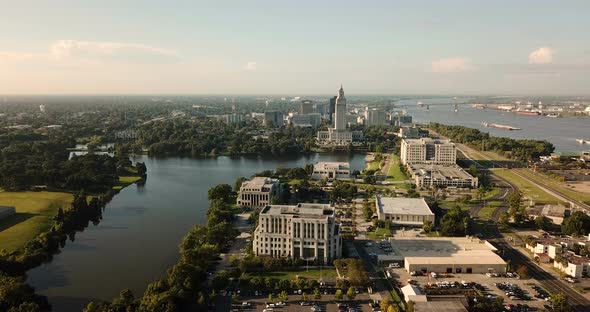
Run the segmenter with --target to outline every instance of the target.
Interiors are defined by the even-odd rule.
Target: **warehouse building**
[[[390,197],[385,197],[377,196],[375,202],[378,219],[382,221],[390,221],[393,225],[412,226],[422,226],[426,220],[435,223],[435,215],[430,209],[424,198],[412,198]]]
[[[497,249],[487,241],[472,237],[412,237],[410,238],[393,238],[389,240],[391,244],[393,251],[392,255],[385,255],[377,257],[380,262],[403,262],[405,269],[409,272],[416,271],[420,271],[424,273],[432,272],[439,273],[472,273],[476,274],[491,273],[506,273],[506,262],[496,253]]]

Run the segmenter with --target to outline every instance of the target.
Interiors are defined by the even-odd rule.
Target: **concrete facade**
[[[340,235],[340,228],[335,219],[335,209],[328,204],[315,204],[301,203],[295,206],[283,205],[269,205],[262,209],[259,216],[259,223],[254,233],[253,248],[254,254],[258,256],[285,257],[307,259],[319,259],[327,263],[342,256],[342,241]]]
[[[271,199],[276,196],[279,196],[280,192],[280,184],[278,179],[273,179],[266,177],[255,177],[250,180],[242,183],[237,200],[237,207],[262,208],[270,204],[271,204]]]
[[[348,179],[351,177],[350,164],[347,162],[319,162],[314,164],[314,168],[311,177],[313,179],[321,180],[325,179],[329,181],[340,179]]]
[[[429,164],[452,165],[456,164],[457,157],[455,144],[447,140],[438,140],[427,138],[422,138],[418,139],[403,139],[401,145],[401,151],[400,153],[401,163],[405,165],[410,164]]]

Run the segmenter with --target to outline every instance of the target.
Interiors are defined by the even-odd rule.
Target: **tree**
[[[590,216],[581,211],[577,211],[572,213],[569,217],[565,218],[561,226],[562,232],[568,235],[587,235],[590,230]]]
[[[248,180],[244,177],[238,177],[235,182],[234,185],[234,189],[233,187],[234,192],[239,192],[241,186],[244,181],[246,181]]]
[[[522,265],[517,269],[516,273],[519,275],[520,279],[529,279],[530,277],[527,266]]]
[[[558,312],[569,312],[572,310],[566,297],[562,292],[551,297],[550,301],[553,308],[553,311]]]
[[[319,288],[315,288],[313,292],[314,296],[313,294],[314,299],[319,300],[321,298],[321,294]]]
[[[351,287],[349,287],[347,291],[346,295],[349,300],[353,300],[354,299],[356,294],[354,289]]]
[[[425,220],[423,223],[423,229],[426,233],[430,233],[431,232],[433,228],[433,224],[432,221],[428,220]]]
[[[535,218],[535,226],[538,228],[536,229],[547,230],[551,227],[552,221],[547,217],[543,216],[539,216]]]
[[[335,299],[337,300],[341,300],[343,299],[343,295],[342,290],[338,289],[335,294]]]
[[[282,302],[284,302],[288,300],[288,296],[287,292],[283,290],[283,292],[282,290],[280,294],[279,292],[278,299]]]
[[[220,184],[208,190],[208,198],[209,200],[213,200],[218,199],[224,201],[224,202],[228,200],[232,192],[232,189],[230,185],[226,184]]]
[[[449,210],[442,219],[440,224],[441,232],[441,236],[465,236],[467,233],[467,229],[465,219],[470,217],[467,212],[461,210],[460,206],[456,206]]]

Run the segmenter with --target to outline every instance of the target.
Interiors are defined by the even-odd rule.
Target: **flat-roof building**
[[[349,179],[351,174],[350,169],[350,164],[347,162],[319,162],[314,164],[314,168],[311,177],[313,179],[318,179],[320,180],[325,179],[329,181],[340,179]]]
[[[324,204],[301,203],[297,205],[270,205],[263,208],[260,213],[258,225],[254,233],[253,248],[254,254],[258,256],[285,257],[307,259],[319,259],[325,262],[330,262],[342,256],[342,241],[340,235],[340,228],[335,218],[335,210],[331,205]]]
[[[386,255],[378,257],[379,261],[384,262],[403,262],[405,268],[408,272],[419,271],[426,273],[430,272],[443,273],[476,273],[478,274],[492,272],[502,273],[506,272],[506,262],[496,253],[497,249],[487,241],[472,237],[410,237],[408,238],[393,238],[389,239],[394,255]]]
[[[279,196],[280,190],[280,184],[278,179],[272,179],[268,177],[255,177],[250,180],[242,182],[237,200],[237,206],[241,207],[262,208],[270,204],[273,197]]]
[[[405,165],[410,164],[433,164],[452,165],[456,164],[456,148],[455,144],[448,140],[442,140],[427,138],[422,138],[418,139],[402,139],[400,157],[401,163]]]
[[[449,187],[472,188],[478,188],[478,178],[474,177],[458,165],[446,165],[412,164],[407,164],[406,166],[413,180],[417,187]]]
[[[384,221],[390,221],[392,224],[408,226],[422,226],[425,221],[431,221],[434,225],[435,215],[430,209],[424,198],[412,198],[390,197],[383,197],[377,196],[375,202],[378,219]]]

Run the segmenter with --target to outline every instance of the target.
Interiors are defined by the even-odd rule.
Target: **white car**
[[[275,302],[275,307],[282,307],[286,306],[286,303],[282,302],[277,302],[276,304]]]

